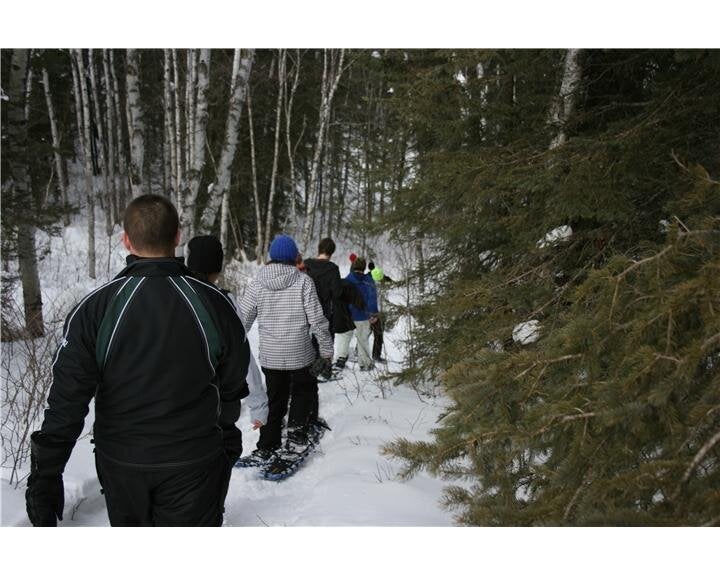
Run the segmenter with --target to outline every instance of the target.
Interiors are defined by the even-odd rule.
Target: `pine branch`
[[[706,455],[720,440],[720,431],[719,431],[707,441],[698,452],[686,470],[680,483],[673,494],[672,499],[675,500],[679,495],[684,485],[686,484],[695,468],[699,465]]]
[[[531,370],[537,366],[542,365],[545,367],[551,364],[562,362],[572,359],[580,358],[584,355],[581,354],[571,354],[544,361],[538,361],[534,362],[531,366],[524,370],[513,379],[518,380]]]

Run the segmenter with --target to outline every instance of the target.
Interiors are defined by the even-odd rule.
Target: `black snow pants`
[[[155,469],[139,468],[118,463],[96,453],[96,469],[104,493],[111,526],[132,527],[145,526],[200,527],[222,525],[225,499],[232,469],[225,453],[221,452],[216,456],[196,464]]]
[[[383,343],[383,339],[384,323],[381,315],[377,315],[377,322],[370,324],[373,337],[373,341],[372,358],[375,360],[380,360],[381,358]]]
[[[311,374],[309,366],[298,370],[278,370],[261,367],[265,377],[269,407],[268,422],[260,428],[260,437],[256,448],[275,450],[281,446],[282,424],[290,402],[290,408],[288,418],[288,427],[306,428],[313,411],[317,409],[317,378]]]

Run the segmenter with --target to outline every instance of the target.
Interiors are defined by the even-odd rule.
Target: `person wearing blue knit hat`
[[[270,246],[269,255],[272,263],[292,263],[294,266],[299,252],[296,244],[292,237],[285,235],[277,235],[273,240]]]
[[[266,424],[260,428],[260,436],[255,452],[237,462],[241,466],[260,466],[271,463],[282,447],[282,426],[284,415],[288,413],[287,439],[283,450],[300,454],[315,436],[311,419],[313,408],[314,393],[317,389],[317,374],[314,367],[318,353],[324,365],[331,365],[334,350],[328,321],[324,314],[312,278],[296,269],[296,260],[299,253],[296,243],[290,236],[281,234],[275,237],[269,248],[270,261],[261,268],[256,278],[248,284],[240,304],[240,315],[248,333],[256,319],[259,327],[259,360],[265,379],[269,404],[269,413]],[[318,352],[313,345],[312,336],[318,341]]]

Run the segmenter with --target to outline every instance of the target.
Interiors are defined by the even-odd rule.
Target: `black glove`
[[[40,527],[57,527],[57,520],[63,520],[64,498],[64,485],[62,475],[59,474],[51,477],[36,476],[31,473],[27,483],[26,498],[26,511],[33,526]]]
[[[310,372],[314,377],[321,376],[327,380],[332,377],[332,365],[331,361],[325,358],[319,357],[313,363],[310,368]]]
[[[26,508],[29,519],[34,526],[57,526],[57,520],[63,520],[64,497],[63,470],[72,450],[73,444],[53,441],[40,432],[34,432],[31,436],[31,472],[27,482],[26,497]]]

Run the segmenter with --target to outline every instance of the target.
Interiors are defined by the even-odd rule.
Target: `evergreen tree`
[[[712,524],[720,522],[720,337],[718,269],[720,262],[719,114],[720,55],[717,51],[593,50],[581,54],[582,79],[577,88],[577,104],[565,127],[566,143],[552,148],[553,127],[547,118],[561,82],[563,54],[555,51],[516,51],[425,54],[407,65],[416,70],[405,90],[405,105],[418,145],[417,181],[398,196],[394,223],[410,222],[434,243],[432,291],[418,313],[421,330],[417,340],[424,376],[440,375],[453,404],[435,430],[433,442],[396,441],[387,451],[406,459],[406,476],[422,468],[463,482],[446,493],[446,505],[457,509],[460,523],[477,525]],[[466,83],[457,82],[457,71],[470,68],[479,61],[486,74],[465,74]],[[406,379],[421,377],[413,370]]]

